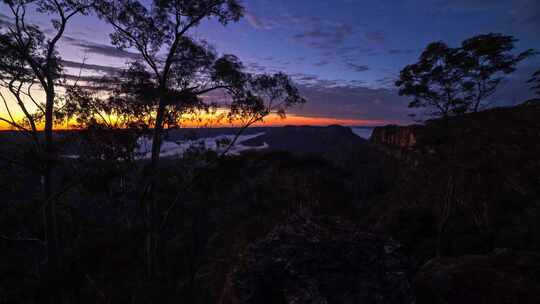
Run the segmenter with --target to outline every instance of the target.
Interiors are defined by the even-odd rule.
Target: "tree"
[[[531,89],[538,95],[540,96],[540,70],[537,70],[532,76],[528,83],[531,83],[532,85]]]
[[[147,263],[147,272],[150,277],[155,276],[155,251],[157,247],[158,210],[155,199],[156,172],[160,155],[162,137],[164,128],[177,126],[181,116],[187,112],[210,107],[208,102],[201,97],[212,92],[222,91],[226,94],[233,110],[230,119],[236,114],[254,114],[250,124],[261,119],[273,110],[283,113],[283,109],[287,106],[304,101],[291,83],[290,79],[281,75],[267,76],[275,82],[265,82],[263,77],[255,77],[244,72],[242,63],[234,56],[226,55],[219,57],[206,42],[196,40],[189,35],[190,30],[197,26],[205,19],[215,19],[223,25],[239,20],[243,13],[243,7],[235,0],[203,0],[199,1],[183,0],[168,1],[154,0],[147,6],[136,0],[118,0],[114,1],[98,1],[95,7],[99,15],[114,27],[114,33],[110,35],[112,44],[121,49],[130,48],[135,49],[140,56],[140,60],[132,63],[126,73],[121,76],[121,85],[117,88],[109,101],[119,105],[128,105],[127,111],[140,116],[140,121],[149,126],[153,133],[152,138],[151,158],[145,174],[146,180],[142,188],[141,200],[144,204],[147,229],[146,247]],[[276,89],[273,96],[263,95],[272,89]]]
[[[428,108],[433,109],[429,116],[446,117],[471,112],[476,112],[482,109],[487,99],[494,93],[506,74],[514,72],[517,64],[535,53],[531,49],[516,55],[511,53],[517,40],[511,36],[490,33],[473,37],[464,41],[459,48],[452,48],[441,42],[436,42],[429,45],[421,55],[417,63],[406,66],[400,73],[400,78],[396,83],[400,95],[410,96],[414,98],[408,106],[412,108]]]
[[[413,96],[414,100],[410,102],[409,107],[414,108],[430,108],[435,109],[430,114],[431,116],[442,117],[446,117],[459,114],[465,112],[467,106],[465,93],[463,89],[464,85],[464,77],[460,61],[462,59],[458,51],[449,47],[445,44],[441,42],[436,42],[429,45],[422,54],[418,63],[406,66],[400,73],[400,79],[395,83],[399,88],[399,95]]]
[[[237,21],[242,15],[243,8],[235,1],[216,0],[194,1],[153,1],[150,9],[138,1],[134,0],[118,0],[116,1],[99,1],[96,7],[100,16],[113,26],[115,30],[111,37],[111,43],[120,48],[135,48],[139,53],[147,66],[135,66],[134,70],[145,74],[146,80],[155,84],[155,90],[152,91],[158,99],[158,106],[155,115],[154,131],[152,149],[151,167],[155,168],[159,159],[159,153],[167,106],[173,103],[170,88],[177,85],[183,88],[184,100],[193,97],[191,93],[192,88],[186,86],[189,79],[211,59],[204,48],[187,35],[188,31],[199,24],[204,18],[215,18],[224,25],[232,21]],[[189,65],[183,66],[179,64],[188,63],[186,59],[192,59]]]
[[[482,103],[494,93],[503,79],[503,76],[514,72],[518,63],[531,56],[535,53],[533,50],[528,50],[515,55],[510,52],[515,48],[515,44],[518,40],[513,37],[495,33],[483,34],[463,41],[460,52],[463,52],[464,61],[463,59],[465,73],[467,81],[469,111],[478,112],[482,107]]]
[[[28,134],[32,137],[36,150],[41,157],[42,163],[40,170],[42,175],[44,226],[49,265],[51,270],[56,270],[59,266],[58,241],[54,187],[52,179],[55,162],[54,135],[53,131],[55,116],[55,106],[58,101],[57,87],[62,85],[62,69],[57,48],[57,44],[63,36],[69,22],[75,15],[87,13],[90,6],[88,1],[82,0],[2,0],[3,4],[8,7],[14,21],[0,32],[0,50],[2,54],[0,61],[1,86],[9,92],[24,115],[24,121],[20,122],[12,115],[6,97],[2,95],[2,100],[9,116],[0,119],[15,128]],[[26,17],[29,10],[35,10],[39,13],[52,15],[53,34],[47,35],[37,26],[28,22]],[[44,100],[40,101],[32,95],[33,85],[38,85],[45,95]],[[44,126],[44,141],[38,134],[38,127],[42,122]],[[36,108],[36,112],[32,112],[31,107]]]

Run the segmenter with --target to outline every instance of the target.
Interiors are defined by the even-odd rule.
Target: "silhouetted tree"
[[[468,110],[475,112],[480,110],[483,102],[493,94],[503,79],[503,75],[513,73],[516,69],[516,65],[520,62],[534,54],[534,51],[530,49],[516,55],[512,54],[515,44],[518,40],[513,37],[495,33],[490,33],[483,35],[479,35],[464,41],[459,51],[463,53],[464,74],[467,80],[465,89],[468,91]]]
[[[434,110],[429,115],[437,117],[445,117],[479,111],[488,97],[492,95],[503,79],[503,75],[514,72],[517,64],[534,54],[533,50],[528,50],[517,55],[511,53],[517,40],[511,36],[490,33],[492,34],[481,35],[465,40],[459,48],[452,48],[442,42],[436,42],[428,45],[420,57],[417,63],[406,66],[400,73],[400,78],[396,83],[400,95],[411,96],[415,99],[408,106],[414,108],[429,108]]]
[[[449,47],[440,41],[429,45],[420,57],[419,62],[415,64],[406,66],[400,73],[400,78],[395,84],[400,88],[399,95],[413,96],[414,100],[408,106],[412,108],[433,108],[435,112],[429,113],[433,116],[447,117],[448,116],[462,113],[466,111],[466,102],[463,87],[464,76],[461,67],[461,59],[458,51]]]
[[[157,110],[152,121],[153,129],[151,159],[148,176],[150,180],[143,188],[143,198],[148,192],[150,199],[145,208],[148,234],[146,242],[147,272],[149,276],[153,276],[155,271],[153,257],[155,253],[156,243],[155,230],[156,208],[153,196],[157,164],[160,156],[162,134],[167,109],[169,105],[193,99],[192,88],[188,87],[189,81],[181,81],[192,77],[209,60],[204,48],[186,35],[189,30],[196,26],[205,18],[216,18],[224,24],[238,20],[242,13],[242,7],[234,1],[153,1],[150,8],[135,0],[119,0],[115,1],[97,1],[96,10],[100,16],[113,26],[114,32],[111,36],[111,43],[120,48],[135,48],[141,56],[145,64],[133,64],[130,70],[134,73],[142,88],[152,89],[147,92],[143,90],[135,91],[135,95],[143,94],[157,101]],[[185,54],[190,52],[189,57],[193,57],[193,62],[184,68],[181,64],[186,63]],[[185,96],[180,100],[171,98],[182,91]],[[176,74],[184,76],[177,80],[171,78]],[[179,86],[180,90],[171,91],[175,85]],[[200,61],[194,56],[193,52],[198,52]]]
[[[540,96],[540,69],[533,74],[531,79],[527,82],[529,83],[533,84],[532,85],[531,89],[538,95]]]
[[[132,66],[132,71],[139,74],[138,80],[146,81],[142,85],[150,85],[155,88],[147,94],[154,94],[159,103],[155,115],[151,167],[155,168],[159,155],[161,137],[168,105],[173,105],[178,102],[178,96],[172,96],[181,92],[184,96],[182,102],[193,99],[194,95],[191,91],[197,87],[189,87],[191,78],[199,71],[212,61],[211,55],[204,46],[187,35],[188,31],[199,24],[204,18],[215,18],[224,25],[232,21],[236,21],[241,17],[243,8],[235,1],[214,0],[200,1],[152,1],[150,8],[135,0],[120,0],[116,1],[99,1],[96,7],[100,16],[113,26],[115,30],[111,37],[111,43],[120,48],[135,48],[140,54],[146,66],[139,64]],[[174,93],[173,88],[178,89]]]
[[[140,54],[140,60],[130,64],[129,68],[124,74],[120,87],[115,90],[110,100],[116,104],[128,105],[131,114],[140,115],[139,122],[143,122],[153,130],[152,140],[151,157],[146,176],[148,180],[143,187],[142,201],[145,201],[145,216],[148,231],[146,243],[147,269],[148,276],[154,276],[158,220],[158,212],[155,199],[156,171],[160,155],[164,127],[175,127],[184,113],[199,109],[206,109],[210,105],[200,97],[214,91],[221,91],[227,94],[235,113],[267,114],[275,108],[274,103],[284,107],[303,101],[289,79],[282,75],[270,76],[280,82],[273,82],[273,88],[280,92],[271,100],[259,93],[272,89],[262,82],[262,78],[252,76],[244,72],[241,62],[233,55],[218,56],[206,42],[197,40],[189,36],[189,31],[200,24],[203,19],[214,19],[224,25],[240,19],[243,13],[243,7],[235,0],[200,0],[153,1],[148,6],[136,0],[119,0],[115,1],[97,1],[96,10],[100,16],[113,26],[114,32],[111,36],[111,43],[120,49],[133,48]],[[265,107],[264,101],[270,101]]]
[[[54,186],[52,180],[55,161],[55,151],[53,137],[53,131],[55,116],[55,105],[59,100],[57,93],[57,88],[63,81],[59,54],[57,48],[57,44],[64,35],[67,26],[72,17],[78,14],[84,14],[88,11],[90,2],[83,0],[3,0],[4,7],[8,8],[13,21],[0,31],[0,64],[1,86],[6,88],[24,116],[24,122],[18,121],[9,108],[6,98],[2,94],[2,100],[7,110],[8,118],[0,119],[9,125],[30,135],[34,142],[36,150],[42,161],[41,165],[43,192],[44,196],[43,205],[45,233],[49,264],[51,269],[57,269],[59,264],[58,251],[58,236],[56,218]],[[51,16],[52,33],[46,34],[37,26],[27,21],[27,14],[30,10]],[[45,97],[42,101],[31,94],[35,84],[44,92]],[[38,126],[41,122],[44,126],[43,143],[38,133]]]

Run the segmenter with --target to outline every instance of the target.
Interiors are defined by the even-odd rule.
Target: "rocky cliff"
[[[403,161],[402,180],[365,214],[372,215],[374,225],[384,233],[388,233],[409,248],[418,261],[424,262],[436,255],[437,251],[443,256],[481,255],[489,253],[498,248],[532,251],[540,251],[540,174],[540,103],[528,103],[513,107],[497,108],[443,120],[428,121],[423,127],[416,129],[416,141],[414,152],[405,152],[406,156],[414,159],[414,167]]]
[[[396,147],[410,149],[416,145],[417,141],[417,131],[422,127],[419,125],[404,126],[390,125],[380,127],[376,127],[370,139],[373,143],[381,144],[392,147]]]
[[[403,165],[401,181],[367,210],[377,233],[390,235],[400,242],[418,263],[418,273],[416,277],[416,303],[537,303],[539,298],[540,205],[540,102],[530,101],[517,106],[496,108],[451,118],[428,121],[422,126],[403,127],[393,126],[378,128],[370,139],[384,151],[396,156],[401,160],[414,160],[414,165],[406,161],[399,161]]]

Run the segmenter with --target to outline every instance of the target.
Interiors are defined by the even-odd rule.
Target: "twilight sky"
[[[409,123],[407,104],[409,99],[397,96],[393,83],[401,68],[408,64],[413,63],[427,44],[439,40],[455,46],[462,40],[477,34],[496,32],[512,35],[519,39],[517,51],[533,48],[540,51],[540,0],[243,0],[247,15],[240,22],[224,27],[212,21],[205,21],[193,34],[212,43],[219,53],[234,53],[254,72],[284,71],[295,79],[308,101],[304,106],[290,110],[291,118],[283,123],[301,123],[318,124],[339,123],[349,125],[374,125],[392,122]],[[110,27],[93,16],[75,18],[60,48],[63,59],[74,62],[66,65],[73,67],[85,57],[87,65],[95,71],[106,72],[111,67],[121,67],[125,61],[134,57],[128,52],[119,51],[108,45]],[[515,104],[533,96],[525,82],[540,65],[539,56],[521,64],[517,72],[511,75],[493,98],[496,103],[502,105]],[[46,16],[33,15],[33,21],[45,29],[51,27]],[[0,22],[6,22],[8,13],[5,7],[0,5]]]

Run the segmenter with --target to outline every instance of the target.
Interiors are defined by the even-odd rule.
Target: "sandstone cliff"
[[[377,127],[375,128],[372,135],[370,140],[375,143],[389,146],[393,147],[397,147],[410,149],[416,145],[417,141],[416,131],[422,127],[419,125],[403,126],[391,125],[387,125],[389,126]]]

